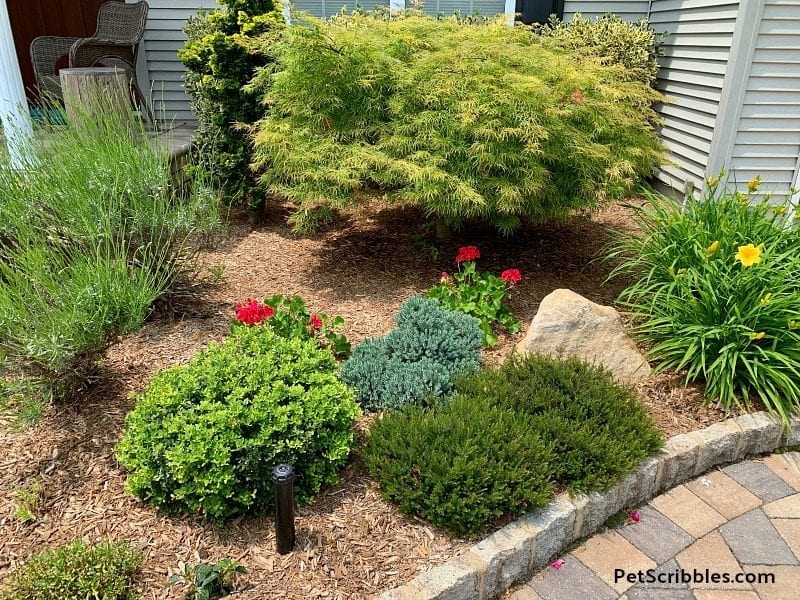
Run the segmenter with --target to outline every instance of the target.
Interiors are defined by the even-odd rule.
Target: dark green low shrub
[[[216,519],[249,512],[263,512],[273,504],[272,469],[277,463],[292,463],[299,472],[295,492],[298,502],[307,502],[323,486],[335,482],[349,455],[353,439],[352,423],[359,412],[351,390],[336,377],[337,364],[331,350],[319,348],[315,339],[282,338],[265,325],[237,327],[223,344],[212,344],[186,365],[175,367],[158,374],[138,397],[136,406],[126,419],[126,430],[116,452],[120,461],[129,471],[127,488],[136,495],[171,512],[197,513]]]
[[[88,546],[80,539],[68,545],[35,554],[8,576],[5,589],[0,589],[0,596],[5,600],[131,600],[136,598],[134,580],[142,561],[142,554],[125,543],[103,543],[96,546]]]
[[[410,406],[403,411],[389,414],[372,426],[365,460],[373,478],[379,482],[386,498],[397,503],[402,512],[420,516],[458,536],[478,534],[494,519],[503,515],[524,512],[544,505],[551,497],[550,468],[556,458],[549,446],[530,425],[529,420],[506,410],[488,407],[482,398],[461,396],[433,408]]]
[[[609,373],[575,359],[563,361],[534,355],[525,357],[512,356],[503,366],[466,377],[456,383],[457,396],[428,408],[412,407],[388,414],[372,426],[364,457],[374,479],[379,482],[386,498],[397,503],[404,513],[421,516],[457,535],[480,535],[496,516],[526,512],[548,501],[554,484],[572,491],[588,491],[611,486],[662,445],[662,437],[636,399],[633,392],[614,383]]]
[[[544,439],[552,444],[557,458],[551,469],[554,479],[571,490],[586,491],[608,487],[634,468],[636,464],[657,450],[662,445],[662,434],[654,426],[632,390],[618,385],[607,371],[575,359],[559,360],[536,355],[521,356],[513,355],[499,368],[484,371],[457,382],[458,394],[482,399],[488,405],[530,418],[533,427]]]
[[[452,388],[451,381],[456,374],[478,369],[484,337],[478,320],[461,312],[446,310],[436,300],[414,297],[406,302],[395,317],[397,328],[382,338],[366,340],[357,346],[350,357],[342,366],[341,378],[356,390],[358,403],[367,410],[399,407],[406,403],[420,402],[430,396],[439,397],[448,394]]]

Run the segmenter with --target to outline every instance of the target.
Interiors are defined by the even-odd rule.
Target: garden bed
[[[406,518],[383,500],[358,463],[347,468],[342,483],[321,493],[317,502],[300,510],[297,551],[283,558],[275,554],[271,521],[267,518],[235,519],[221,529],[190,519],[169,518],[124,492],[124,475],[112,455],[126,414],[133,406],[128,394],[142,389],[157,370],[187,361],[207,342],[227,336],[234,305],[247,297],[262,298],[277,293],[302,295],[310,309],[343,315],[347,334],[354,342],[389,331],[393,315],[405,299],[434,285],[442,270],[452,270],[451,258],[459,244],[477,244],[483,252],[481,267],[495,271],[513,267],[522,270],[523,280],[510,295],[510,307],[523,323],[523,333],[502,337],[498,346],[485,352],[486,363],[498,363],[522,336],[543,297],[557,287],[568,287],[598,303],[611,304],[626,282],[605,282],[610,266],[594,259],[614,227],[630,227],[629,210],[613,206],[589,220],[577,219],[563,227],[527,228],[504,240],[492,230],[453,235],[433,259],[429,244],[414,240],[422,215],[411,209],[386,208],[347,214],[313,237],[295,238],[285,223],[285,211],[278,206],[265,215],[263,224],[254,225],[235,214],[224,241],[201,256],[208,284],[193,289],[163,305],[141,331],[111,346],[81,400],[55,408],[34,429],[16,432],[0,422],[0,443],[4,458],[0,460],[0,574],[41,548],[69,542],[74,538],[128,540],[147,554],[142,580],[145,598],[181,597],[179,591],[165,592],[164,581],[184,563],[233,558],[249,568],[243,598],[362,598],[405,582],[426,566],[440,563],[470,547],[419,521]],[[684,387],[677,378],[663,374],[641,388],[642,401],[658,426],[668,435],[701,428],[722,418],[720,412],[700,406],[700,389]],[[44,497],[38,521],[25,525],[14,519],[14,490],[35,478],[42,484]]]

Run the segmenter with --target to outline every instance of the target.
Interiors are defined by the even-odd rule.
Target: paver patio
[[[507,600],[572,600],[576,598],[634,600],[789,600],[800,598],[800,452],[789,452],[743,462],[709,473],[667,492],[638,509],[640,520],[592,536],[563,557],[564,562],[560,569],[549,567],[539,572],[527,583],[509,593]]]

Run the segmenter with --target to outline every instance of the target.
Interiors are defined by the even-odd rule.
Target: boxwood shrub
[[[588,491],[611,486],[662,445],[662,437],[630,390],[615,384],[609,372],[574,359],[564,361],[533,355],[510,357],[503,366],[464,377],[456,383],[456,396],[431,407],[412,406],[388,414],[372,426],[365,453],[365,462],[387,499],[397,503],[402,512],[422,517],[456,535],[474,536],[483,532],[496,516],[526,512],[548,501],[554,485],[574,491]]]
[[[143,559],[141,553],[124,543],[102,543],[95,546],[87,546],[81,539],[70,544],[35,554],[8,576],[5,587],[0,589],[0,596],[5,600],[84,600],[91,599],[114,600],[132,600],[136,598],[134,580]]]
[[[324,485],[334,483],[349,454],[353,440],[352,422],[359,412],[351,390],[339,380],[335,372],[337,364],[330,350],[319,348],[314,339],[282,338],[265,326],[237,327],[223,344],[212,344],[186,365],[172,368],[157,375],[137,400],[137,404],[126,420],[127,428],[116,452],[120,461],[129,471],[127,488],[136,495],[171,512],[197,513],[216,519],[268,509],[272,503],[271,468],[280,462],[292,463],[300,474],[294,489],[299,502],[307,502]]]
[[[341,375],[343,380],[356,389],[358,402],[367,410],[399,407],[406,403],[424,401],[428,396],[439,397],[448,394],[452,388],[452,380],[456,374],[476,370],[479,366],[483,337],[478,320],[461,312],[444,309],[436,300],[416,296],[406,301],[395,318],[398,327],[382,338],[366,340],[356,347],[352,355],[343,365]]]

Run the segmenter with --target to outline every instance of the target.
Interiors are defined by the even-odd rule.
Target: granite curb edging
[[[787,428],[763,411],[729,419],[699,430],[673,436],[657,454],[641,462],[633,472],[616,485],[604,491],[578,495],[558,494],[548,505],[509,524],[472,546],[467,552],[421,574],[402,586],[387,591],[378,596],[379,600],[491,600],[517,583],[525,581],[573,542],[594,533],[613,515],[625,507],[638,505],[719,465],[738,462],[747,456],[771,453],[779,448],[800,446],[800,418],[793,418]]]

